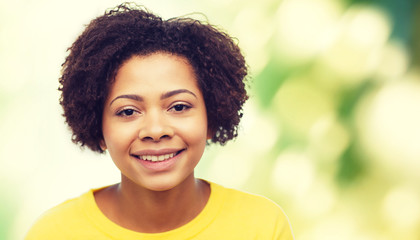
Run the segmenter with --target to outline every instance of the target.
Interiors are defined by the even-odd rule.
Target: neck
[[[134,183],[130,180],[123,177],[121,183],[112,187],[110,191],[111,196],[107,199],[113,199],[111,206],[107,206],[103,211],[110,219],[123,227],[139,232],[154,233],[168,231],[179,227],[187,223],[197,216],[202,210],[207,202],[210,192],[208,184],[201,180],[195,179],[192,174],[180,184],[174,188],[164,191],[152,191],[141,187]],[[105,210],[110,208],[115,210],[108,215]]]

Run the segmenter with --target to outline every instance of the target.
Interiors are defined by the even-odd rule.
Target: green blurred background
[[[146,0],[137,2],[165,18],[196,12],[203,12],[211,23],[219,26],[237,38],[251,69],[250,100],[246,105],[239,138],[226,146],[209,146],[197,170],[198,176],[224,185],[267,196],[282,206],[289,217],[297,239],[312,240],[341,239],[384,240],[393,239],[420,240],[420,44],[420,8],[417,0],[214,0],[196,1],[188,0],[168,1]],[[44,211],[68,198],[77,196],[88,189],[118,182],[119,174],[108,157],[81,150],[70,142],[70,134],[63,122],[58,101],[58,78],[66,50],[90,20],[122,1],[100,0],[81,1],[25,0],[8,1],[0,0],[0,239],[10,240],[21,239],[34,220]],[[194,14],[198,19],[206,19],[202,15]]]

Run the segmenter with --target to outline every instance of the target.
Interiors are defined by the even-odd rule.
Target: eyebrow
[[[131,99],[139,102],[143,101],[143,97],[139,96],[140,95],[130,94],[125,94],[127,95],[122,95],[118,96],[111,101],[109,105],[113,105],[111,104],[118,99],[124,98],[129,99]]]
[[[178,94],[183,93],[187,93],[192,95],[196,98],[198,97],[192,92],[186,89],[177,89],[179,90],[175,90],[167,92],[161,95],[160,99],[162,99],[160,100],[166,99]]]
[[[187,93],[192,95],[196,98],[197,98],[196,94],[186,89],[179,89],[175,90],[164,93],[160,96],[160,100],[166,99],[178,94],[185,93]],[[118,96],[111,101],[109,105],[110,105],[115,101],[118,99],[122,98],[131,99],[140,102],[144,101],[144,99],[142,96],[134,94],[126,94]]]

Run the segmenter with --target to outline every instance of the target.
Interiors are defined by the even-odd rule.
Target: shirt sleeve
[[[289,221],[288,217],[286,216],[282,210],[281,210],[277,219],[276,223],[276,227],[274,233],[273,240],[294,240],[294,237],[290,222]]]

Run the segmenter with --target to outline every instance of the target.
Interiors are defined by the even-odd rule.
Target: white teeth
[[[175,156],[175,153],[169,153],[171,154],[159,155],[147,155],[139,156],[140,159],[145,160],[151,161],[154,162],[158,161],[162,161],[166,160]]]

